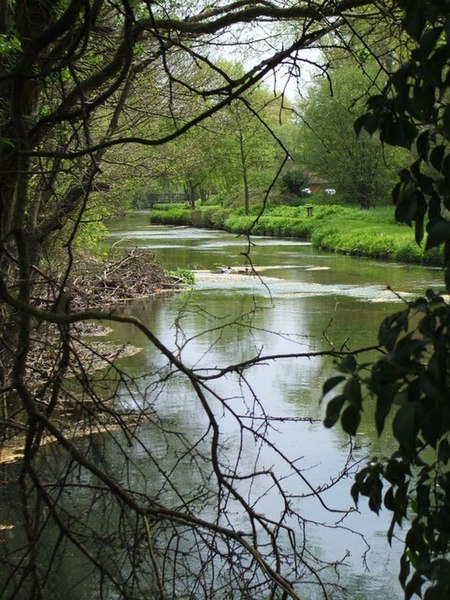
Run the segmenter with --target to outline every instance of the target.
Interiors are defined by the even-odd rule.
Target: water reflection
[[[195,291],[164,303],[163,307],[144,316],[145,305],[131,309],[179,348],[185,361],[200,368],[204,363],[220,367],[262,354],[301,352],[346,346],[351,349],[376,343],[375,325],[391,312],[399,297],[386,288],[391,287],[406,299],[416,292],[440,285],[440,273],[435,270],[384,264],[362,259],[319,254],[306,243],[296,240],[257,238],[251,252],[252,260],[262,280],[244,274],[246,241],[222,232],[199,231],[188,228],[175,229],[147,226],[136,232],[132,215],[126,227],[113,235],[122,238],[129,226],[126,243],[151,248],[168,268],[179,266],[194,268],[198,273]],[[318,485],[337,475],[348,457],[348,438],[339,429],[328,431],[321,424],[323,409],[318,403],[321,384],[332,372],[330,361],[318,356],[300,361],[287,360],[269,364],[249,375],[248,383],[270,415],[281,415],[286,419],[270,437],[277,448],[293,457],[302,455],[302,468],[308,472],[308,481]],[[308,528],[308,543],[317,547],[324,560],[333,560],[346,555],[343,581],[351,586],[351,598],[374,598],[381,593],[390,598],[401,598],[401,592],[396,583],[398,547],[391,551],[387,545],[384,534],[390,516],[386,514],[377,519],[362,505],[359,512],[351,513],[345,521],[345,528],[336,532],[337,519],[328,519],[326,528]],[[368,414],[352,452],[355,465],[368,452],[390,452],[391,443],[388,437],[377,440]],[[328,491],[326,501],[332,506],[348,509],[351,504],[348,493],[351,480],[346,478]],[[305,490],[291,489],[292,497],[297,497],[309,519],[324,523],[324,514],[316,501],[304,497]],[[239,392],[229,383],[221,381],[221,393],[231,397]],[[273,500],[263,495],[262,510],[274,510]],[[233,265],[232,274],[220,275],[220,265]],[[189,401],[174,405],[189,412]],[[350,532],[362,532],[370,545],[370,552],[363,538]],[[223,424],[224,429],[232,436],[234,427]],[[260,467],[264,466],[264,453],[258,453]],[[250,462],[256,459],[249,446],[247,450]],[[235,319],[241,326],[228,325]],[[126,340],[126,332],[116,331]],[[283,464],[274,467],[281,471]]]
[[[345,559],[339,582],[349,590],[331,597],[372,600],[380,596],[394,600],[402,597],[397,581],[399,547],[388,548],[385,535],[390,515],[373,516],[363,503],[359,512],[353,510],[349,492],[351,473],[367,452],[389,453],[393,445],[388,436],[379,441],[374,432],[369,409],[353,447],[340,429],[327,430],[322,426],[323,408],[319,404],[321,384],[331,374],[333,363],[321,356],[272,360],[274,354],[296,354],[342,347],[356,348],[376,343],[375,324],[394,309],[391,300],[399,300],[385,289],[388,284],[406,294],[441,283],[438,271],[390,266],[359,259],[319,254],[299,240],[258,239],[251,255],[262,279],[236,271],[246,265],[244,240],[224,233],[148,226],[145,214],[133,214],[116,225],[109,242],[152,249],[166,268],[193,267],[198,271],[195,289],[130,305],[125,310],[138,318],[188,365],[206,375],[258,356],[269,357],[259,367],[210,382],[205,390],[213,415],[220,423],[221,463],[225,470],[237,465],[241,480],[236,483],[242,497],[265,517],[277,519],[285,507],[269,473],[275,472],[281,480],[293,514],[301,515],[290,523],[307,549],[305,556],[317,570],[322,562]],[[138,355],[121,359],[117,365],[132,376],[120,389],[116,405],[126,414],[137,412],[146,416],[131,427],[129,439],[121,434],[78,440],[78,447],[136,494],[150,494],[165,506],[177,508],[189,493],[196,497],[191,509],[206,519],[218,510],[209,455],[211,424],[187,378],[173,373],[162,356],[144,336],[128,325],[115,323],[111,337],[115,343],[130,343],[143,349]],[[127,573],[136,558],[127,554],[126,539],[142,537],[142,523],[127,521],[117,506],[112,504],[95,479],[82,469],[70,470],[71,459],[54,446],[42,455],[53,477],[69,468],[71,486],[61,497],[61,507],[69,512],[74,505],[92,529],[92,538],[85,541],[90,552],[106,552],[113,572]],[[66,551],[61,553],[58,586],[78,599],[100,597],[81,554],[66,541]],[[226,518],[237,528],[247,528],[239,501],[226,499]],[[19,523],[16,486],[8,487],[6,522]],[[152,585],[151,571],[143,568],[138,590],[145,598]],[[261,443],[255,432],[268,432],[266,415],[276,418],[270,424],[269,445]],[[324,597],[314,582],[303,595],[309,599]],[[8,544],[22,545],[19,528],[11,533]],[[95,490],[99,505],[93,510],[93,502],[83,485]],[[219,266],[232,264],[236,272],[221,276]],[[96,528],[102,512],[108,510],[101,536]],[[195,464],[185,458],[194,445],[198,451]],[[253,433],[239,427],[236,416],[253,427]],[[311,491],[324,485],[321,502]],[[262,473],[252,483],[245,476],[254,471]],[[50,541],[56,533],[50,529],[44,532]],[[192,541],[188,536],[182,539],[187,549]],[[123,551],[115,556],[113,542]],[[326,511],[324,505],[341,512]],[[326,577],[336,580],[332,570]],[[153,410],[159,417],[152,423]]]
[[[114,236],[121,237],[129,226],[128,244],[149,245],[167,267],[182,266],[197,269],[197,285],[188,298],[177,298],[164,305],[161,315],[157,310],[151,325],[161,334],[173,333],[176,321],[184,359],[190,364],[200,366],[204,363],[220,366],[248,359],[257,355],[322,350],[331,346],[355,348],[375,344],[377,333],[374,326],[395,309],[398,296],[389,290],[388,286],[406,299],[430,287],[439,288],[442,279],[438,270],[376,262],[363,259],[320,254],[302,241],[257,238],[251,252],[252,261],[263,281],[239,273],[223,276],[219,273],[220,265],[231,265],[237,270],[246,265],[244,240],[224,233],[145,226],[136,234],[132,215],[129,222]],[[269,413],[283,415],[287,420],[272,436],[273,443],[285,453],[300,453],[310,481],[320,483],[339,473],[348,455],[348,438],[338,429],[328,431],[320,424],[323,408],[318,405],[321,384],[332,371],[331,361],[319,357],[298,361],[278,361],[256,370],[249,383]],[[383,514],[377,519],[361,504],[360,512],[352,514],[344,521],[349,533],[335,531],[335,520],[328,521],[328,530],[309,531],[309,543],[317,544],[324,559],[333,560],[348,553],[346,560],[348,570],[342,579],[352,587],[351,597],[368,599],[382,594],[390,598],[401,598],[401,592],[396,583],[398,548],[389,549],[384,535],[390,515]],[[390,453],[391,441],[387,436],[380,440],[375,436],[368,413],[352,453],[356,464],[367,452]],[[330,505],[349,508],[348,492],[351,481],[345,479],[327,492]],[[302,498],[302,506],[312,520],[323,521],[324,517],[315,501]],[[362,557],[368,548],[362,538],[350,534],[350,529],[363,533],[370,545],[366,564]],[[216,328],[237,318],[243,327],[230,326],[217,332]],[[306,416],[312,419],[301,422],[288,420]],[[302,494],[302,490],[292,490],[293,496]],[[182,306],[184,310],[181,320],[178,313]],[[263,505],[271,506],[267,496]]]

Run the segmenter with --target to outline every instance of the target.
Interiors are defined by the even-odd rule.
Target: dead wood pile
[[[165,273],[152,254],[148,252],[141,252],[136,249],[131,249],[123,256],[101,261],[90,258],[85,259],[75,267],[70,287],[72,300],[78,308],[110,307],[127,300],[146,298],[162,290],[176,289],[177,283],[174,279]]]
[[[116,424],[121,417],[109,408],[116,398],[115,390],[122,377],[116,369],[116,361],[141,350],[129,344],[117,345],[107,338],[102,340],[92,338],[97,335],[104,336],[109,331],[92,323],[75,323],[70,325],[70,330],[58,325],[36,320],[28,348],[24,380],[36,406],[46,413],[52,412],[52,418],[57,420],[62,430],[75,431],[75,426],[86,432],[85,421],[90,423],[89,431],[98,431]],[[80,311],[99,308],[109,311],[115,309],[127,300],[146,298],[162,290],[176,290],[180,282],[165,273],[152,254],[132,249],[123,254],[102,261],[92,258],[77,257],[69,278],[62,275],[55,277],[40,271],[34,287],[34,302],[36,307],[46,310]],[[25,431],[26,411],[13,393],[4,407],[4,431],[0,446],[0,464],[4,459],[1,452],[5,444],[14,449],[10,457],[17,459],[15,451],[22,443],[21,433]],[[8,388],[12,371],[6,371],[4,375],[4,388]]]

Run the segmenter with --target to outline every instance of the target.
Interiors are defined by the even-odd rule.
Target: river
[[[196,273],[195,289],[170,297],[135,305],[133,311],[173,348],[178,345],[183,359],[189,364],[199,366],[223,366],[263,354],[317,351],[345,345],[352,349],[376,343],[377,323],[400,306],[398,295],[406,299],[431,287],[439,287],[442,281],[439,270],[319,253],[307,243],[296,239],[252,238],[250,249],[245,239],[222,232],[180,227],[149,226],[147,213],[136,212],[112,224],[109,243],[126,247],[136,247],[153,252],[166,269],[189,268]],[[328,430],[321,423],[324,407],[319,405],[321,384],[332,372],[331,359],[315,358],[271,362],[250,377],[250,384],[267,412],[288,419],[271,435],[275,445],[288,455],[301,455],[302,467],[313,484],[328,481],[339,474],[348,460],[348,439],[338,427]],[[367,509],[363,499],[357,512],[350,513],[339,528],[336,515],[324,514],[321,504],[310,498],[302,500],[308,522],[324,524],[308,526],[308,542],[323,559],[333,561],[346,556],[340,582],[348,588],[342,597],[368,600],[383,597],[393,600],[403,598],[397,580],[400,542],[389,547],[385,535],[389,522],[389,514],[383,510],[378,517]],[[378,440],[369,415],[362,425],[353,452],[355,463],[367,454],[390,453],[393,443],[387,434]],[[197,407],[185,399],[188,392],[177,390],[166,407],[167,414],[177,414],[182,421],[198,426]],[[348,494],[352,478],[345,478],[326,493],[326,504],[345,511],[353,505]],[[147,345],[139,359],[130,359],[137,373],[152,359],[153,351]],[[115,337],[124,342],[135,339],[127,327],[115,327]],[[229,396],[237,391],[223,380],[221,394]],[[246,273],[249,249],[252,263],[259,277]],[[265,510],[279,502],[268,494],[263,504]],[[233,423],[224,415],[223,425],[233,437]],[[309,590],[307,598],[321,597],[319,592]],[[264,457],[257,460],[276,462],[276,457]],[[230,274],[220,272],[227,265],[232,267]],[[364,534],[365,541],[351,531]]]
[[[202,373],[213,375],[221,368],[259,356],[318,352],[344,346],[353,349],[376,344],[378,322],[401,306],[400,296],[406,299],[431,287],[440,288],[441,274],[438,270],[321,253],[298,239],[252,238],[251,243],[225,232],[149,225],[148,212],[134,212],[112,223],[105,247],[138,248],[153,252],[166,269],[189,268],[195,272],[196,282],[193,288],[128,305],[127,312],[140,318],[156,335],[188,365]],[[353,472],[367,455],[389,454],[394,446],[388,433],[378,440],[368,411],[353,445],[339,427],[327,430],[322,424],[324,408],[319,402],[322,383],[333,371],[332,359],[321,356],[271,361],[242,373],[242,378],[230,375],[211,381],[208,400],[220,428],[220,460],[243,477],[235,486],[259,514],[277,520],[287,498],[292,515],[285,518],[298,537],[305,563],[305,578],[298,590],[304,600],[316,600],[325,597],[314,575],[340,587],[329,586],[329,598],[354,600],[399,599],[403,597],[397,578],[401,543],[395,539],[391,549],[385,538],[391,515],[382,509],[378,517],[369,511],[363,499],[355,511],[350,495]],[[143,349],[137,354],[119,360],[119,367],[135,378],[119,388],[118,404],[122,411],[141,409],[149,419],[138,430],[139,443],[130,443],[127,450],[106,436],[102,443],[84,441],[97,463],[133,488],[152,493],[167,507],[173,507],[190,494],[205,495],[199,514],[206,519],[214,509],[210,504],[214,497],[208,460],[188,461],[187,448],[208,452],[209,421],[186,378],[169,376],[166,363],[148,340],[129,325],[114,323],[109,339],[117,343],[130,343]],[[82,558],[70,547],[59,566],[59,597],[84,600],[97,598]],[[95,521],[92,498],[79,492],[68,499],[86,519]],[[247,527],[237,502],[227,500],[227,518],[234,527]],[[111,512],[106,528],[112,540],[117,525]],[[268,474],[275,472],[284,491],[284,498]],[[150,425],[152,409],[157,409],[160,425]],[[250,484],[244,475],[252,472],[261,472]],[[257,276],[248,270],[248,250]],[[269,427],[263,428],[267,414],[274,418]],[[319,498],[310,489],[325,488]],[[163,475],[170,471],[172,479],[169,486]],[[247,432],[241,423],[253,426],[253,432]],[[324,566],[341,561],[339,569]],[[257,435],[266,436],[269,443],[262,443]],[[223,597],[240,599],[239,593]],[[13,491],[8,503],[14,507]],[[193,593],[180,599],[197,598]],[[100,551],[108,553],[108,543]],[[119,597],[106,594],[107,600]],[[229,265],[231,272],[221,273]],[[255,594],[255,600],[266,596]]]

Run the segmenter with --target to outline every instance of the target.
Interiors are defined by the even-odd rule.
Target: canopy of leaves
[[[355,502],[365,495],[372,510],[377,512],[383,507],[393,513],[387,539],[392,540],[395,529],[407,520],[405,543],[399,576],[407,600],[415,594],[429,600],[443,599],[450,596],[450,480],[449,476],[450,446],[450,307],[446,297],[430,290],[425,297],[406,303],[406,308],[385,319],[379,329],[381,358],[372,363],[358,364],[354,356],[349,356],[337,366],[342,374],[327,381],[322,392],[333,395],[327,406],[325,424],[330,427],[340,420],[345,431],[351,435],[356,433],[364,403],[373,399],[376,405],[375,423],[380,436],[389,422],[399,447],[391,456],[375,458],[357,474],[352,491]],[[450,83],[449,60],[450,2],[437,0],[399,0],[404,13],[403,28],[413,42],[411,55],[390,77],[382,93],[373,95],[367,102],[368,112],[357,119],[355,126],[357,133],[364,129],[370,134],[377,133],[385,144],[411,149],[416,155],[414,162],[402,171],[393,192],[397,219],[414,225],[417,243],[422,241],[427,223],[427,248],[444,245],[445,279],[446,292],[450,292],[450,224],[448,220],[450,175],[450,110],[449,101]]]
[[[446,215],[450,207],[450,156],[449,152],[450,130],[450,110],[449,99],[450,73],[448,67],[450,60],[449,29],[449,3],[436,1],[420,3],[410,0],[398,2],[405,10],[403,28],[416,43],[409,58],[389,79],[382,93],[372,96],[368,102],[369,112],[359,117],[355,124],[356,132],[364,129],[371,134],[378,130],[381,139],[385,144],[412,149],[418,158],[408,168],[401,170],[400,179],[394,189],[394,198],[397,220],[415,224],[416,239],[419,244],[424,236],[427,220],[427,248],[445,244],[446,262],[450,263],[450,227]],[[450,290],[450,271],[446,268],[446,285]]]
[[[362,69],[348,60],[331,71],[309,90],[307,97],[298,108],[301,120],[299,139],[302,155],[302,163],[311,171],[317,173],[349,201],[366,208],[386,200],[392,187],[399,162],[398,152],[384,148],[378,139],[367,134],[356,136],[353,125],[355,119],[364,110],[365,100],[370,91],[380,85],[380,77],[374,64],[366,63]]]

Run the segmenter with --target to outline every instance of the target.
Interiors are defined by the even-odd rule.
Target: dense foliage
[[[336,580],[326,578],[339,567],[334,560],[326,565],[306,537],[308,518],[291,503],[293,486],[305,489],[307,500],[325,506],[323,496],[347,471],[325,484],[309,482],[300,460],[279,453],[268,435],[278,424],[262,406],[245,373],[252,367],[273,359],[256,350],[249,360],[203,369],[182,360],[188,341],[181,330],[174,352],[143,321],[124,310],[102,310],[87,297],[88,309],[79,302],[85,291],[76,271],[78,241],[95,237],[91,228],[100,217],[122,206],[131,189],[145,192],[152,182],[183,187],[192,202],[212,190],[240,192],[249,213],[252,193],[266,200],[291,153],[282,141],[291,138],[275,120],[287,104],[282,95],[271,102],[266,81],[269,76],[301,75],[303,67],[314,62],[303,51],[324,49],[318,68],[327,72],[331,47],[350,55],[363,67],[371,54],[387,83],[368,103],[368,112],[358,118],[356,128],[417,155],[410,167],[402,170],[394,192],[397,218],[414,226],[419,243],[427,230],[426,248],[444,247],[447,293],[450,289],[449,162],[449,0],[324,0],[320,3],[292,0],[195,1],[85,0],[11,0],[0,5],[0,376],[2,444],[14,458],[4,472],[12,534],[0,544],[2,568],[1,597],[42,599],[61,597],[61,567],[70,559],[83,566],[88,588],[100,597],[143,598],[300,598],[309,584],[326,596]],[[356,476],[353,497],[367,496],[374,511],[383,505],[394,514],[388,536],[410,516],[400,576],[407,597],[424,592],[426,600],[445,597],[450,594],[449,461],[449,306],[444,296],[431,291],[387,319],[380,327],[380,360],[359,365],[353,351],[338,352],[340,374],[325,384],[324,393],[334,395],[327,407],[327,426],[340,420],[348,433],[355,434],[365,400],[375,398],[378,432],[386,428],[391,412],[398,451],[392,456],[375,458]],[[323,84],[310,97],[324,103],[315,128],[335,122],[346,127],[333,136],[330,149],[343,148],[353,160],[341,173],[360,168],[352,197],[366,207],[382,189],[376,179],[381,164],[368,137],[360,138],[369,150],[355,154],[361,142],[350,137],[348,106],[355,106],[345,79],[335,90],[346,94],[338,113]],[[82,326],[92,320],[131,325],[158,353],[154,364],[145,364],[146,385],[82,337]],[[185,435],[182,423],[164,420],[165,399],[170,397],[172,383],[183,379],[200,430],[194,440]],[[246,443],[283,464],[281,474],[244,463]],[[282,216],[238,216],[233,226],[289,227]],[[123,471],[115,473],[99,449],[104,438],[110,439],[123,463]],[[220,394],[220,381],[234,376],[243,406]],[[270,489],[284,508],[274,518],[260,508]],[[230,44],[242,60],[256,56],[246,69],[220,59],[230,54]],[[223,415],[236,426],[237,455],[222,424]],[[124,256],[101,281],[105,288],[131,257]],[[361,166],[370,162],[369,189],[361,189]],[[119,397],[124,388],[135,403],[125,411]],[[152,465],[153,478],[144,478],[139,461]],[[105,369],[95,377],[90,367],[100,358]],[[226,324],[213,329],[212,348]],[[228,215],[223,211],[207,217],[224,222]],[[385,59],[395,38],[395,61]]]
[[[379,139],[364,132],[358,136],[354,130],[353,124],[356,117],[363,111],[366,98],[371,89],[381,85],[382,77],[375,65],[368,62],[361,67],[348,59],[339,64],[310,89],[306,98],[299,107],[302,117],[302,123],[299,134],[303,163],[312,171],[319,174],[347,200],[365,208],[386,202],[391,190],[399,162],[396,152],[383,149]]]
[[[375,401],[375,423],[380,436],[392,414],[392,432],[399,448],[390,456],[373,458],[357,475],[351,492],[357,503],[361,495],[368,497],[370,508],[377,512],[383,507],[392,512],[392,522],[388,532],[389,541],[402,523],[406,528],[405,546],[401,561],[400,579],[407,599],[416,594],[430,600],[446,598],[450,595],[450,480],[448,475],[450,454],[450,304],[442,294],[429,290],[424,297],[405,303],[405,308],[387,318],[380,326],[379,335],[382,357],[373,363],[358,364],[352,355],[338,365],[340,374],[327,381],[324,387],[324,396],[333,395],[327,406],[326,426],[332,426],[340,419],[343,429],[353,436],[357,431],[363,407],[370,401]],[[428,1],[400,0],[399,5],[404,9],[403,30],[415,41],[410,57],[389,79],[383,92],[368,100],[369,112],[357,119],[356,130],[364,128],[370,133],[378,132],[384,144],[414,149],[417,157],[409,167],[402,170],[393,194],[398,220],[414,225],[417,243],[422,242],[426,222],[427,237],[426,248],[444,245],[445,279],[446,293],[450,293],[450,224],[448,219],[450,175],[449,37],[450,25],[450,2]]]

